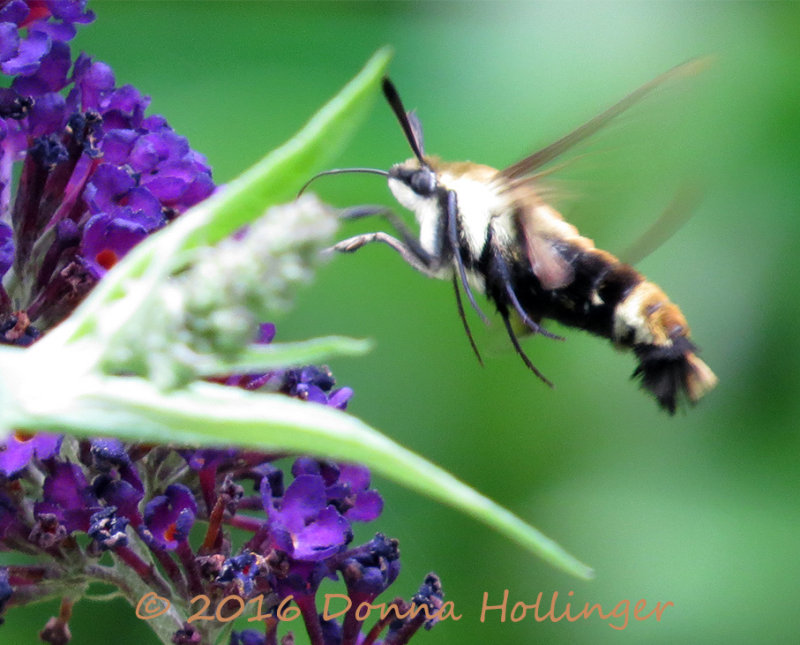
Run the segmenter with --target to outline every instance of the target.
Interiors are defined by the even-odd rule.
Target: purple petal
[[[342,410],[346,409],[347,405],[353,394],[353,390],[348,387],[342,387],[332,392],[329,397],[327,403],[331,407]]]
[[[259,344],[270,344],[276,335],[276,326],[272,323],[263,323],[259,325],[258,335],[255,342]]]
[[[93,21],[95,17],[94,13],[86,8],[89,0],[48,0],[47,4],[53,16],[67,22],[73,22],[82,24],[86,24]]]
[[[95,495],[109,505],[116,507],[119,515],[130,520],[135,527],[141,524],[142,519],[139,509],[139,505],[144,496],[143,492],[126,481],[110,479],[108,476],[102,475],[97,477],[92,485]]]
[[[108,127],[140,127],[143,118],[143,114],[150,101],[149,97],[143,96],[133,85],[125,85],[114,90],[104,99],[102,107],[105,121],[110,124],[125,123],[127,125],[111,125]]]
[[[375,520],[381,513],[383,509],[383,499],[377,491],[371,490],[359,492],[356,496],[354,506],[345,512],[345,516],[348,520],[366,522]]]
[[[53,42],[50,50],[42,58],[39,67],[31,78],[36,80],[42,86],[46,92],[54,92],[59,91],[67,85],[67,75],[72,64],[69,46],[61,42]],[[44,92],[40,90],[35,92],[23,90],[18,84],[13,85],[22,94],[30,94],[36,96]]]
[[[28,117],[28,122],[31,134],[34,136],[42,136],[62,129],[67,120],[66,109],[66,103],[64,97],[57,93],[53,92],[48,92],[38,97],[35,102]]]
[[[135,181],[125,169],[109,164],[101,164],[94,173],[84,192],[84,198],[89,205],[92,212],[97,213],[107,211],[119,204],[121,199],[135,186]]]
[[[179,204],[175,206],[182,210],[188,208],[202,201],[212,194],[216,188],[211,176],[203,171],[204,174],[196,175],[193,181],[188,185],[183,194]]]
[[[175,549],[179,541],[186,539],[196,516],[197,508],[191,491],[183,485],[173,484],[166,489],[165,494],[154,498],[146,505],[144,515],[146,528],[150,533],[150,537],[159,545],[167,549]]]
[[[40,21],[37,21],[36,26],[36,30],[46,33],[53,41],[70,41],[76,34],[76,29],[72,24],[66,23],[56,23]]]
[[[13,23],[17,26],[21,25],[27,17],[29,13],[29,9],[27,3],[23,0],[13,0],[1,8],[0,9],[0,22],[8,22]]]
[[[348,484],[353,492],[364,490],[368,488],[370,483],[370,472],[368,468],[362,465],[345,463],[339,463],[339,481]]]
[[[21,75],[29,75],[34,73],[39,67],[41,59],[51,48],[52,42],[48,35],[41,32],[35,31],[30,34],[28,38],[20,41],[17,54],[15,57],[8,59],[0,64],[0,68],[5,74],[10,76]]]
[[[51,476],[47,477],[43,486],[43,496],[46,501],[66,509],[76,509],[84,507],[89,497],[89,486],[81,468],[75,464],[67,463],[60,463],[55,465]]]
[[[297,394],[300,398],[317,403],[324,404],[328,403],[328,397],[322,389],[315,385],[302,383],[297,385]]]
[[[5,444],[0,448],[0,474],[8,478],[12,477],[23,470],[28,464],[33,457],[34,451],[32,446],[29,441],[18,441],[14,435],[10,435],[6,440]]]
[[[37,433],[30,441],[33,445],[35,453],[38,459],[48,459],[54,456],[60,451],[63,435],[47,433]]]
[[[319,512],[325,508],[327,502],[324,483],[321,477],[310,475],[300,475],[290,484],[285,493],[281,504],[280,517],[283,524],[292,531],[299,530],[309,521],[316,517]]]
[[[80,467],[70,463],[58,463],[53,468],[52,474],[46,478],[43,487],[43,501],[35,504],[34,509],[36,515],[49,514],[55,515],[66,528],[68,533],[78,530],[84,532],[88,529],[90,516],[99,509],[99,505],[90,488]]]
[[[140,137],[140,133],[132,129],[114,129],[106,131],[100,147],[104,155],[104,161],[116,165],[122,165],[130,162],[130,155],[136,140]]]
[[[190,149],[187,138],[178,135],[171,131],[163,131],[156,133],[151,133],[144,135],[137,141],[131,154],[131,164],[134,169],[140,172],[149,172],[164,162],[171,160],[177,162],[187,155]],[[193,178],[194,173],[183,171],[187,178]],[[187,168],[194,170],[190,163]],[[179,174],[174,172],[171,174]]]
[[[311,457],[299,457],[293,462],[291,470],[293,476],[297,477],[304,474],[311,475],[320,475],[321,469],[319,460]]]
[[[126,206],[132,210],[136,221],[142,224],[148,232],[155,230],[164,225],[164,218],[161,204],[155,196],[145,188],[141,187],[137,187],[130,191],[125,199]]]
[[[28,436],[13,434],[8,436],[4,444],[0,444],[0,472],[7,477],[11,477],[23,470],[34,457],[41,459],[48,459],[57,454],[60,448],[63,435],[44,433],[37,433],[36,435]]]
[[[295,547],[292,556],[298,559],[315,561],[324,559],[337,552],[349,539],[351,534],[349,522],[340,515],[333,506],[329,506],[319,513],[315,521],[294,534]]]
[[[16,55],[19,47],[19,41],[18,30],[15,24],[7,22],[0,22],[0,63],[7,61]]]
[[[144,226],[133,220],[132,210],[127,217],[115,217],[109,214],[100,214],[93,217],[87,224],[79,253],[90,270],[96,277],[101,277],[108,270],[135,245],[147,236],[148,231]]]
[[[100,107],[103,97],[114,89],[114,85],[115,81],[114,74],[110,66],[102,62],[93,62],[87,66],[82,60],[81,72],[79,76],[75,78],[75,85],[79,90],[81,94],[81,105],[84,110],[91,108],[96,109]]]
[[[4,222],[0,222],[0,278],[4,275],[13,263],[14,253],[14,249],[13,232],[10,226]]]

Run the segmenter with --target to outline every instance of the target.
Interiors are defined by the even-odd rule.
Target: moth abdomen
[[[553,289],[545,289],[533,271],[519,273],[514,287],[524,308],[537,318],[546,317],[609,339],[617,346],[633,350],[640,362],[632,376],[640,379],[643,387],[652,393],[666,410],[673,414],[682,396],[693,404],[716,384],[716,378],[709,368],[695,355],[696,349],[690,338],[690,329],[681,311],[656,284],[649,281],[640,273],[608,252],[595,248],[590,239],[578,236],[572,239],[555,242],[552,247],[569,265],[572,277],[569,283]]]

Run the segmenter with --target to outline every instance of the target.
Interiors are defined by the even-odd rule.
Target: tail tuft
[[[692,405],[717,385],[718,379],[711,370],[695,353],[696,349],[692,343],[684,337],[678,337],[669,345],[656,345],[642,344],[633,347],[640,362],[633,374],[633,378],[641,377],[641,386],[655,395],[660,405],[670,413],[674,415],[679,399],[685,397]]]

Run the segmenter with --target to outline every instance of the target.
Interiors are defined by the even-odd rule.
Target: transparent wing
[[[675,67],[641,86],[629,94],[617,103],[553,143],[535,152],[501,171],[501,175],[510,180],[516,179],[530,174],[556,158],[575,145],[591,136],[604,127],[615,118],[630,108],[654,90],[669,81],[697,74],[709,65],[709,58],[693,59]]]

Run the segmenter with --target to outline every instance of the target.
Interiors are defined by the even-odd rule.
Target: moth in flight
[[[397,230],[398,238],[381,231],[354,236],[334,245],[336,251],[351,253],[374,241],[391,246],[411,267],[428,276],[452,281],[458,310],[473,351],[482,363],[464,312],[462,292],[483,321],[487,321],[475,298],[474,291],[481,291],[497,308],[513,347],[529,369],[550,384],[521,348],[513,322],[520,322],[531,332],[560,340],[541,325],[542,319],[551,319],[611,340],[616,346],[632,350],[639,362],[633,374],[671,415],[681,399],[694,403],[717,384],[717,377],[699,357],[684,316],[659,287],[613,255],[596,247],[542,198],[537,171],[576,143],[584,140],[668,79],[694,72],[700,61],[690,61],[654,79],[562,138],[502,170],[471,162],[445,162],[424,152],[421,124],[414,113],[407,113],[393,84],[385,77],[382,90],[400,124],[414,156],[386,171],[368,168],[333,169],[318,174],[305,185],[322,175],[361,171],[386,176],[389,188],[399,203],[414,213],[420,231],[417,236],[391,211],[378,205],[347,208],[343,216],[353,218],[381,215]]]

